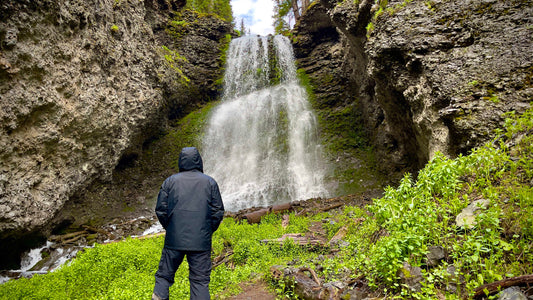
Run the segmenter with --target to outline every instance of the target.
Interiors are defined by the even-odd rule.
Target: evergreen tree
[[[310,0],[273,0],[275,3],[274,9],[275,13],[273,19],[274,17],[274,28],[276,33],[282,34],[291,29],[294,24],[298,21],[301,16],[310,5]]]

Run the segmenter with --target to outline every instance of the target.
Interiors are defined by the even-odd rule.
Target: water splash
[[[324,168],[321,161],[322,153],[318,142],[316,118],[309,106],[305,89],[298,84],[292,47],[288,39],[282,36],[276,36],[272,38],[247,36],[232,41],[228,53],[228,63],[224,80],[225,89],[222,102],[212,113],[203,143],[203,152],[205,172],[215,178],[219,184],[226,209],[232,211],[254,206],[267,206],[272,204],[323,196],[328,194],[322,183],[324,175]],[[275,85],[270,82],[280,83]]]

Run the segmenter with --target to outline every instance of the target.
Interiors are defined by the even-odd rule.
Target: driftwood
[[[281,222],[282,228],[287,228],[289,225],[290,220],[289,215],[286,215],[286,214],[282,216],[282,224]]]
[[[294,287],[294,293],[300,298],[304,299],[319,300],[340,299],[340,295],[342,290],[333,286],[327,286],[323,285],[314,270],[306,267],[302,267],[298,269],[284,268],[286,269],[279,269],[282,268],[278,266],[276,267],[272,267],[270,271],[272,278],[276,281],[283,281]],[[309,272],[312,276],[310,277],[304,273]]]
[[[487,296],[486,291],[487,291],[489,296],[499,291],[512,286],[527,286],[533,284],[533,274],[529,275],[525,275],[516,277],[509,278],[484,285],[476,288],[475,292],[474,299],[480,299]]]
[[[268,244],[276,244],[283,245],[286,240],[292,240],[296,245],[305,246],[315,246],[324,247],[326,246],[324,242],[324,241],[311,237],[305,236],[304,234],[298,233],[291,233],[289,234],[284,234],[281,238],[275,239],[269,239],[261,240],[261,243]]]
[[[86,225],[82,225],[82,226],[85,230],[90,232],[97,233],[101,234],[105,236],[111,237],[112,235],[108,232],[102,229],[101,229]]]
[[[79,232],[67,233],[69,234],[51,236],[49,239],[50,241],[58,243],[63,243],[66,241],[73,239],[79,239],[80,237],[88,234],[88,232],[84,231],[77,231]]]
[[[214,268],[218,267],[218,266],[228,262],[232,259],[231,258],[230,256],[234,254],[233,250],[229,249],[230,250],[224,249],[221,253],[220,255],[213,259],[212,264],[212,268]]]
[[[247,220],[249,224],[255,224],[260,222],[262,217],[268,214],[273,213],[283,213],[288,211],[293,210],[293,205],[290,203],[286,203],[284,204],[276,205],[265,208],[260,209],[252,212],[247,213],[242,216],[242,219],[246,219]]]
[[[160,233],[156,233],[142,236],[129,236],[129,238],[142,240],[143,239],[151,238],[165,235],[167,233],[165,232],[158,232]],[[125,240],[125,237],[121,239],[110,240],[106,242],[100,243],[103,244],[110,244],[120,242]]]

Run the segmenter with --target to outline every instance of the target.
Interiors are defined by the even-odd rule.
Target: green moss
[[[224,75],[224,71],[226,67],[227,55],[232,38],[231,34],[226,34],[224,38],[219,41],[220,46],[221,44],[220,53],[220,62],[219,64],[222,68],[220,77],[214,82],[218,86],[222,86],[223,82]]]
[[[314,92],[313,84],[303,69],[298,69],[298,76],[301,84],[306,90],[309,100],[318,116],[320,141],[324,148],[327,159],[331,167],[327,176],[326,181],[339,184],[334,193],[340,195],[362,192],[371,189],[379,188],[386,180],[376,169],[376,160],[372,148],[369,144],[364,130],[362,117],[358,108],[357,100],[343,106],[334,107],[327,103],[319,103]],[[317,85],[330,84],[334,80],[333,76],[327,75],[317,80]]]
[[[190,82],[190,80],[184,73],[181,68],[182,64],[187,62],[187,58],[181,55],[180,55],[178,51],[172,50],[165,46],[162,46],[161,49],[162,54],[164,57],[168,67],[169,67],[177,73],[179,81],[183,84],[186,85]]]
[[[183,147],[196,146],[201,152],[201,143],[204,133],[205,127],[207,123],[210,111],[216,106],[217,102],[210,102],[190,113],[185,117],[176,121],[162,138],[154,144],[154,147],[158,148],[156,152],[165,157],[161,157],[158,159],[164,159],[170,167],[177,171],[178,167],[179,153]],[[149,154],[148,150],[146,154]]]

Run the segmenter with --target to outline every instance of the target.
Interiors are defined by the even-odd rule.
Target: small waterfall
[[[219,184],[226,209],[232,211],[254,206],[263,206],[327,195],[322,183],[324,175],[321,149],[318,142],[316,118],[309,106],[305,89],[298,84],[292,47],[288,39],[282,36],[268,37],[245,36],[232,41],[228,50],[226,74],[224,80],[224,95],[221,103],[212,113],[204,138],[202,148],[204,160],[205,172],[215,178]]]

